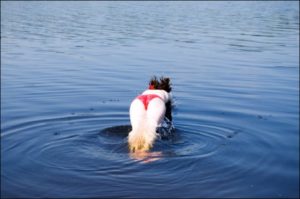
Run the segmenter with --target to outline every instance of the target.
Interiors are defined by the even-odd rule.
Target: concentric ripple
[[[104,123],[109,126],[110,117],[114,117],[114,123],[118,123],[118,117],[111,115],[87,115],[85,116],[71,116],[56,118],[45,119],[43,120],[26,122],[4,130],[2,136],[2,140],[5,140],[3,148],[4,154],[8,156],[13,153],[15,157],[21,157],[24,159],[29,159],[34,162],[46,166],[63,169],[82,169],[97,168],[97,159],[100,160],[101,158],[106,159],[106,156],[111,158],[115,157],[117,160],[119,157],[108,155],[124,144],[123,139],[111,139],[108,137],[102,136],[100,139],[99,128],[99,124]]]
[[[190,156],[205,157],[211,155],[216,152],[219,148],[223,146],[232,138],[236,135],[242,131],[238,129],[233,129],[230,127],[225,127],[218,124],[204,124],[200,121],[199,124],[180,125],[179,131],[182,138],[177,145],[180,145],[180,149],[178,150],[178,154],[183,155]],[[195,139],[198,142],[194,142]]]
[[[117,198],[121,197],[142,198],[295,198],[299,197],[299,32],[299,2],[226,2],[204,3],[184,2],[173,3],[165,2],[125,3],[99,2],[57,2],[53,3],[35,2],[19,2],[1,1],[1,198]],[[130,101],[145,89],[151,75],[170,76],[172,84],[172,94],[177,103],[173,111],[175,131],[157,140],[149,153],[129,153],[126,139],[130,128],[128,112]]]
[[[108,181],[107,186],[113,182],[124,185],[124,178],[127,178],[126,187],[135,194],[133,187],[139,184],[134,179],[138,176],[148,179],[152,186],[156,186],[155,183],[161,180],[158,176],[164,176],[165,180],[175,188],[177,183],[176,175],[185,176],[189,179],[186,184],[192,187],[192,177],[196,175],[196,179],[201,179],[200,184],[217,180],[211,172],[221,176],[230,181],[229,185],[237,182],[232,178],[238,175],[245,176],[249,170],[253,173],[261,171],[255,165],[271,160],[267,155],[271,148],[268,140],[262,139],[254,128],[254,133],[240,127],[227,124],[198,119],[187,122],[179,118],[174,122],[175,130],[169,139],[160,139],[156,141],[152,150],[143,154],[129,153],[127,145],[127,136],[132,127],[127,124],[129,114],[82,114],[41,119],[28,121],[4,128],[2,135],[2,151],[5,157],[2,161],[5,187],[9,187],[6,193],[12,193],[14,188],[25,191],[33,188],[45,192],[45,196],[52,191],[48,190],[43,186],[56,187],[58,196],[63,198],[63,187],[57,185],[57,175],[59,180],[67,180],[67,187],[75,192],[83,183],[89,181],[88,191],[84,192],[86,197],[95,195],[89,190],[95,186],[90,183],[95,183],[102,187],[107,185],[102,181]],[[259,149],[266,148],[259,158],[254,156],[257,152],[254,148],[250,151],[246,150],[254,141]],[[146,164],[137,163],[150,163],[157,166],[156,174],[151,176],[152,170],[144,170]],[[13,173],[23,173],[15,179]],[[28,178],[32,180],[34,184],[27,185]],[[249,157],[252,157],[253,162],[247,162]],[[233,143],[235,147],[225,147]],[[195,169],[202,172],[189,172]],[[239,154],[246,153],[248,158]],[[234,162],[227,158],[233,157]],[[112,196],[109,192],[106,196]],[[243,140],[238,138],[244,136]],[[224,152],[228,154],[223,157]],[[75,179],[76,183],[71,182]],[[117,194],[113,196],[121,196]]]
[[[3,129],[2,134],[3,146],[2,150],[6,156],[16,157],[24,159],[29,159],[34,162],[49,167],[64,169],[77,169],[82,170],[90,168],[92,169],[99,168],[97,160],[103,159],[113,161],[117,161],[128,156],[126,137],[131,129],[130,125],[124,125],[127,114],[120,117],[112,115],[82,114],[84,115],[75,115],[53,118],[49,118],[33,121],[28,121]],[[157,152],[159,151],[172,156],[193,156],[204,157],[215,153],[219,147],[225,144],[228,139],[238,133],[237,130],[200,123],[199,125],[188,125],[180,124],[170,139],[160,139],[156,142],[152,151]],[[191,141],[197,138],[197,142]],[[106,124],[104,129],[102,124]],[[113,122],[110,118],[114,118]]]

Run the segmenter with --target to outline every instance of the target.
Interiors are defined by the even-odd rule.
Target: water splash
[[[157,128],[157,132],[159,135],[161,139],[169,139],[174,135],[175,131],[175,126],[174,126],[172,121],[170,121],[166,116],[163,121],[163,122],[160,127]]]

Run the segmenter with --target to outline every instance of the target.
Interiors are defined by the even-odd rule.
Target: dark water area
[[[51,197],[172,197],[273,197],[299,197],[299,2],[259,1],[221,2],[93,2],[33,2],[7,2],[1,2],[1,197]],[[171,78],[173,85],[174,107],[173,111],[174,135],[169,139],[158,139],[152,150],[141,157],[129,153],[126,138],[130,129],[129,108],[131,100],[145,89],[152,75],[165,75]]]

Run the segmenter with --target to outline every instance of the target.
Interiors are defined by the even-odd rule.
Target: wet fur
[[[153,76],[149,82],[149,85],[153,85],[154,87],[154,89],[160,89],[164,90],[169,93],[172,91],[171,83],[170,82],[170,78],[161,76],[159,80],[156,76]],[[171,101],[170,101],[165,104],[166,106],[166,110],[165,117],[167,117],[171,122],[172,120],[172,106]]]
[[[136,126],[135,130],[133,127],[128,137],[129,149],[132,152],[136,152],[147,151],[152,147],[154,142],[157,137],[156,129],[157,127],[152,121],[151,123],[151,118],[148,117],[147,110],[141,109],[139,110],[144,110],[139,112],[140,116],[138,125],[134,125]],[[169,93],[172,90],[169,78],[162,77],[159,79],[155,76],[149,81],[149,86],[151,86],[155,89],[164,90]],[[165,106],[155,107],[160,109],[161,110],[165,110],[165,115],[163,116],[167,117],[171,122],[172,120],[172,113],[171,115],[172,110],[171,101],[170,101],[163,105]],[[135,110],[131,110],[132,106],[130,109],[130,113]],[[136,103],[134,100],[131,104]]]

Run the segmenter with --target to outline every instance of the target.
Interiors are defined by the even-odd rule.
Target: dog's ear
[[[154,76],[150,79],[149,84],[149,89],[157,89],[159,86],[159,82],[156,76]]]
[[[170,78],[166,77],[167,78],[163,78],[164,82],[167,84],[171,83],[170,82]]]
[[[171,87],[170,78],[168,77],[163,77],[163,76],[160,78],[159,89],[162,89],[168,92],[171,92],[172,88]]]

